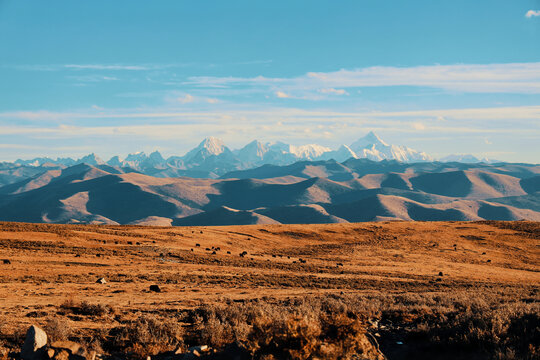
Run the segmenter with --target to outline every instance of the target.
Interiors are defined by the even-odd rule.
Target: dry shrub
[[[540,359],[540,309],[538,305],[514,304],[498,307],[493,307],[488,305],[480,306],[473,301],[471,305],[461,311],[450,312],[434,321],[433,315],[423,318],[413,334],[428,341],[431,345],[459,351],[473,350],[485,353],[495,358],[508,359]]]
[[[53,318],[48,320],[46,324],[44,329],[48,336],[50,340],[50,342],[67,340],[72,333],[72,329],[68,321],[64,319],[57,318]]]
[[[366,327],[360,313],[352,311],[349,304],[330,298],[326,299],[306,299],[283,304],[272,304],[264,301],[242,304],[235,303],[220,307],[212,306],[205,306],[199,309],[198,323],[195,329],[198,333],[194,338],[213,347],[220,348],[232,343],[236,343],[247,349],[254,359],[348,359],[359,354],[368,354],[374,358],[378,357],[378,351],[368,339],[366,335]]]
[[[117,329],[113,343],[113,347],[131,353],[132,357],[139,359],[144,359],[148,356],[174,350],[183,345],[183,329],[178,322],[171,319],[160,319],[154,316],[146,315],[139,318],[123,328]]]
[[[62,309],[67,310],[77,315],[96,316],[100,317],[109,314],[114,314],[115,310],[109,305],[99,304],[91,304],[85,301],[80,302],[76,302],[73,298],[69,297],[63,304],[59,305]]]

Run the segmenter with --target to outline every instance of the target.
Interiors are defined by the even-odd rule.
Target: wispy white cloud
[[[180,103],[184,104],[188,103],[192,103],[194,101],[194,97],[193,96],[189,94],[186,94],[182,96],[177,98],[177,101]]]
[[[327,94],[344,95],[349,95],[347,91],[343,89],[325,88],[324,89],[320,89],[317,91],[323,94]]]
[[[526,13],[525,17],[529,18],[536,17],[540,17],[540,10],[530,10]]]
[[[148,70],[155,69],[155,66],[139,65],[123,65],[117,64],[113,65],[97,64],[66,64],[62,67],[69,69],[77,69],[81,70],[84,69],[89,70],[87,69],[94,70],[126,70],[135,71]]]
[[[345,112],[326,110],[310,110],[295,108],[286,108],[274,107],[266,108],[224,109],[216,109],[216,111],[128,111],[118,110],[79,112],[25,111],[5,112],[0,112],[0,121],[25,120],[38,122],[44,120],[73,120],[98,119],[165,119],[170,118],[223,119],[227,120],[244,118],[250,121],[273,119],[279,118],[302,119],[318,119],[322,121],[327,121],[332,118],[354,121],[367,118],[393,118],[430,119],[442,125],[457,120],[535,120],[540,120],[540,106],[514,106],[512,107],[500,107],[441,109],[409,111],[383,111]],[[540,122],[528,122],[534,125],[540,129]]]
[[[428,87],[468,93],[540,93],[540,62],[535,63],[519,63],[478,65],[474,64],[440,65],[409,67],[372,67],[350,70],[344,69],[332,72],[311,72],[299,77],[287,78],[270,78],[261,76],[250,78],[228,77],[191,77],[184,84],[193,85],[201,87],[227,87],[238,86],[265,87],[275,92],[275,87],[279,87],[281,92],[291,94],[295,91],[326,89],[391,86],[409,86]]]
[[[289,98],[292,97],[288,94],[282,91],[276,91],[275,93],[276,97],[281,98]]]
[[[75,80],[81,82],[89,82],[93,83],[96,82],[117,81],[120,79],[114,76],[94,75],[78,75],[76,76],[68,76],[67,78]]]
[[[216,104],[220,103],[220,100],[215,98],[196,96],[189,94],[185,94],[176,98],[176,102],[183,104],[197,103],[201,103]]]

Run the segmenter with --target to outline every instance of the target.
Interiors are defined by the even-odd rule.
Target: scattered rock
[[[34,325],[31,325],[27,332],[25,340],[20,355],[23,360],[37,360],[42,358],[45,352],[45,347],[47,343],[47,334],[40,328]]]
[[[95,282],[101,284],[106,284],[107,282],[105,278],[100,278]]]
[[[188,351],[191,352],[197,351],[198,352],[204,352],[209,350],[209,349],[208,345],[198,345],[200,346],[196,346],[188,348]]]
[[[3,264],[11,264],[11,261],[8,259],[4,259],[3,262]]]
[[[86,357],[86,350],[80,344],[70,341],[57,341],[55,342],[51,343],[50,348],[55,350],[59,355],[63,352],[61,351],[66,351],[69,357],[69,355],[75,355],[83,357]],[[54,357],[57,358],[57,356]],[[72,357],[69,358],[72,359]]]
[[[149,291],[157,292],[161,292],[161,290],[159,286],[157,285],[151,285],[149,289],[151,290]]]
[[[441,270],[438,275],[441,276],[443,276],[443,272]]]

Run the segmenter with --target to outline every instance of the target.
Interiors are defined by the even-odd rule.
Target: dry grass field
[[[274,359],[299,358],[377,358],[376,347],[389,359],[443,358],[491,359],[539,359],[540,352],[540,224],[533,222],[380,222],[318,225],[267,225],[212,227],[147,227],[0,223],[0,357],[16,357],[28,326],[35,324],[45,328],[52,339],[72,339],[105,356],[141,358],[195,345],[208,345],[216,350],[208,358],[226,358],[231,345],[246,358]],[[151,285],[158,285],[160,292],[150,290]],[[95,282],[101,278],[107,280],[104,284]]]

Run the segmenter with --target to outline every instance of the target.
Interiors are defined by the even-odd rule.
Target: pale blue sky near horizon
[[[90,2],[59,0],[0,0],[0,162],[39,156],[79,157],[93,151],[103,158],[157,149],[166,155],[183,154],[209,135],[221,138],[234,149],[252,140],[289,142],[296,145],[314,143],[335,148],[352,142],[372,129],[389,143],[406,145],[439,157],[453,153],[465,153],[507,161],[540,163],[540,0],[442,1],[427,0],[297,1],[179,1],[95,0]]]

